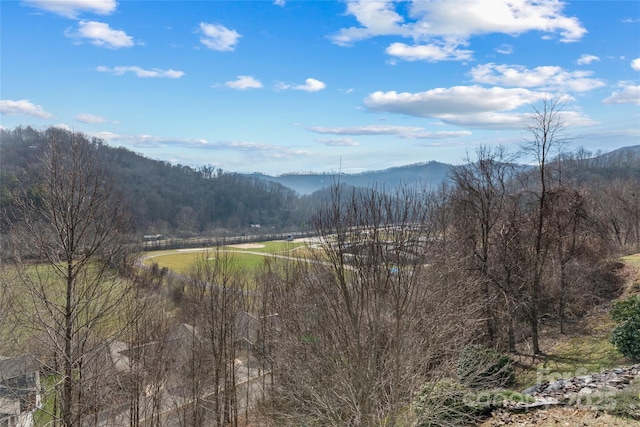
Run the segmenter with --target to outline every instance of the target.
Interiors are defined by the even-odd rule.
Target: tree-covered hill
[[[53,132],[62,133],[65,138],[82,137],[88,143],[97,145],[99,154],[131,208],[137,232],[160,234],[175,233],[187,235],[219,229],[234,232],[241,232],[258,224],[264,229],[281,231],[298,227],[306,220],[298,214],[298,198],[294,191],[279,184],[207,167],[195,168],[149,159],[122,147],[114,148],[97,139],[54,128],[42,131],[29,127],[18,127],[11,130],[0,130],[0,155],[3,205],[11,203],[11,186],[16,183],[16,178],[25,172],[43,152],[48,138]]]

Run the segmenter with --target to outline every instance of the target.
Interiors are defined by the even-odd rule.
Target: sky
[[[595,153],[640,143],[640,1],[491,0],[339,1],[266,0],[254,1],[0,0],[0,126],[6,129],[29,125],[43,130],[56,125],[103,139],[108,145],[123,146],[147,157],[193,167],[210,166],[233,172],[259,172],[275,175],[292,172],[353,173],[431,161],[460,164],[481,145],[503,145],[514,153],[528,137],[533,110],[546,100],[563,99],[562,119],[571,150],[582,147]]]

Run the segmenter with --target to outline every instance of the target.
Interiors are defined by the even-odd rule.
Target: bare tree
[[[513,176],[513,156],[509,155],[503,147],[492,149],[483,145],[477,150],[475,159],[467,158],[467,163],[452,170],[452,177],[456,187],[452,201],[454,209],[457,214],[456,228],[461,249],[458,253],[468,258],[474,272],[475,279],[480,281],[482,293],[481,298],[484,305],[487,341],[491,345],[495,344],[497,331],[495,308],[499,296],[493,288],[499,284],[492,269],[494,253],[495,229],[503,214],[503,207],[508,196],[508,182]]]
[[[194,425],[238,426],[238,413],[235,364],[237,356],[237,342],[239,338],[237,324],[247,306],[244,277],[237,264],[229,253],[219,250],[206,254],[193,266],[189,277],[183,304],[184,319],[192,325],[193,336],[191,340],[191,348],[187,356],[186,379],[190,385],[191,415],[188,425]]]
[[[414,394],[439,366],[449,360],[455,348],[466,341],[477,316],[474,304],[460,304],[466,291],[455,267],[440,265],[432,247],[440,237],[429,222],[429,205],[420,192],[408,189],[389,194],[372,189],[345,193],[336,185],[332,200],[314,220],[319,238],[307,261],[285,271],[274,272],[269,285],[271,312],[279,315],[278,328],[270,345],[275,387],[271,395],[279,423],[299,424],[311,418],[330,425],[394,425],[400,421]]]
[[[125,205],[115,189],[98,157],[98,141],[88,141],[84,135],[51,128],[47,132],[48,144],[41,160],[22,177],[20,194],[16,196],[15,202],[20,214],[8,229],[15,268],[21,281],[12,288],[16,292],[14,309],[11,314],[22,332],[30,335],[44,352],[42,363],[55,380],[55,409],[51,415],[54,425],[80,426],[87,414],[96,409],[87,406],[89,385],[95,383],[94,378],[87,378],[87,367],[99,346],[121,328],[122,322],[118,320],[120,303],[128,293],[128,284],[118,279],[114,269],[128,261],[126,244],[129,221]]]
[[[531,189],[537,200],[537,206],[534,219],[533,240],[531,294],[529,308],[532,348],[534,354],[541,353],[539,343],[539,306],[541,299],[543,274],[548,253],[548,248],[545,243],[545,229],[548,218],[547,212],[548,192],[554,177],[554,172],[551,167],[554,156],[558,157],[561,153],[568,140],[564,133],[565,123],[563,116],[563,110],[568,101],[563,98],[546,98],[539,107],[533,106],[532,124],[527,127],[531,138],[522,145],[522,149],[525,154],[531,156],[537,165],[537,178],[535,187]],[[556,179],[560,178],[560,170],[555,170]]]

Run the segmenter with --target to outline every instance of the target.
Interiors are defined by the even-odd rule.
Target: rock
[[[541,392],[540,391],[540,385],[537,384],[533,386],[526,389],[522,391],[522,394],[528,395],[532,395],[535,393]]]

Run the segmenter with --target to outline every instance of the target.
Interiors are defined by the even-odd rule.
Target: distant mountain
[[[250,177],[281,184],[294,190],[301,195],[306,195],[330,186],[334,183],[338,182],[357,187],[373,187],[391,189],[404,185],[424,185],[430,187],[437,186],[447,179],[448,174],[453,165],[432,161],[425,163],[419,163],[376,171],[369,171],[356,174],[332,174],[328,173],[310,174],[298,174],[294,173],[272,176],[260,173],[247,174]]]

